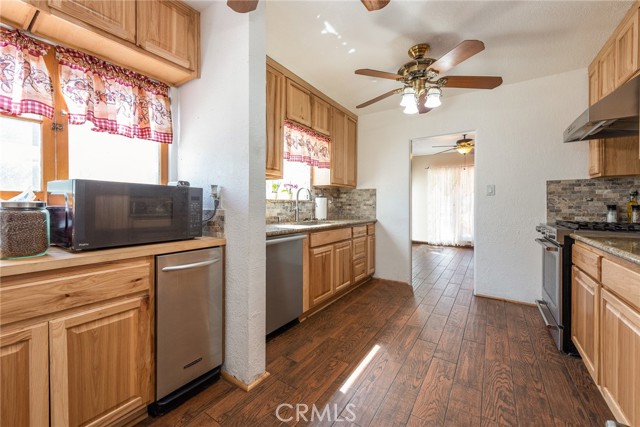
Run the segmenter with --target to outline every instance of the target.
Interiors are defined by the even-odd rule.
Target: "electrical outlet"
[[[491,184],[489,185],[487,185],[486,191],[486,195],[489,196],[495,196],[495,185]]]

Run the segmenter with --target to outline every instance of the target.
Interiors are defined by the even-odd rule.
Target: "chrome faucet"
[[[295,217],[295,222],[299,222],[299,212],[300,214],[299,207],[299,197],[300,193],[302,190],[306,190],[308,192],[309,196],[309,200],[312,200],[312,195],[309,189],[304,187],[302,187],[297,190],[296,194],[295,205],[295,209],[294,207],[295,214],[294,219]]]

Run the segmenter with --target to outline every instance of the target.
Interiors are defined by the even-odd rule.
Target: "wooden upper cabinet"
[[[330,158],[331,164],[330,172],[331,178],[331,184],[334,185],[344,186],[347,182],[346,171],[346,145],[347,141],[346,128],[347,117],[345,113],[337,108],[332,108],[332,122],[333,122]]]
[[[346,176],[346,185],[350,187],[355,187],[357,182],[357,122],[350,117],[347,117],[346,124],[346,156],[345,160]]]
[[[590,141],[589,148],[589,173],[591,177],[604,177],[625,176],[640,175],[640,162],[639,137],[623,137],[614,139],[594,140]]]
[[[149,297],[140,297],[109,304],[75,314],[49,321],[51,384],[51,426],[91,426],[108,425],[132,412],[145,407],[152,400],[151,377],[152,362]]]
[[[49,425],[49,366],[48,343],[48,327],[46,322],[10,332],[0,334],[0,426],[17,426],[44,427]]]
[[[603,98],[614,90],[616,81],[615,76],[615,65],[616,61],[615,54],[615,43],[609,43],[604,49],[601,57],[599,61],[600,92],[600,98]]]
[[[286,98],[286,112],[287,118],[310,128],[312,124],[311,117],[311,92],[289,79],[287,79]]]
[[[48,4],[51,8],[59,11],[71,17],[100,29],[116,37],[132,42],[136,42],[136,1],[107,0],[103,1],[81,0],[48,0]]]
[[[2,0],[2,4],[0,8],[0,22],[7,24],[18,29],[24,30],[28,29],[38,10],[35,6],[31,5],[20,0]]]
[[[317,131],[326,135],[331,135],[331,105],[318,97],[314,95],[312,98],[312,128]]]
[[[151,1],[143,1],[137,0],[137,44],[147,51],[157,55],[190,70],[197,70],[199,59],[199,13],[182,2],[169,0]],[[134,3],[126,1],[122,3]]]
[[[266,179],[281,179],[283,176],[283,122],[285,117],[286,97],[285,76],[267,64],[266,73],[266,175]]]
[[[638,69],[638,61],[639,49],[638,38],[639,14],[636,10],[636,13],[628,17],[617,34],[615,40],[615,56],[616,60],[615,67],[615,83],[616,87],[620,86],[626,82],[629,78],[633,76]]]
[[[595,104],[600,98],[600,83],[598,62],[596,60],[596,63],[589,67],[588,75],[589,81],[589,105]]]

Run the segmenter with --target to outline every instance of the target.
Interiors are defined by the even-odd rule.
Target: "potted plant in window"
[[[284,184],[284,188],[282,191],[284,194],[284,199],[287,200],[291,200],[293,197],[293,190],[298,188],[297,184],[290,183],[286,183]]]
[[[273,181],[271,185],[272,191],[273,199],[278,199],[278,191],[280,186],[280,182],[277,181]]]

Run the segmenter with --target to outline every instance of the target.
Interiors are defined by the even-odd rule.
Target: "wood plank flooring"
[[[445,248],[416,245],[413,249],[413,287],[376,279],[362,286],[321,312],[267,343],[267,370],[272,374],[249,394],[222,380],[165,416],[144,421],[139,426],[169,427],[178,426],[281,426],[304,425],[330,426],[495,427],[603,427],[612,416],[580,359],[562,355],[556,350],[536,308],[473,296],[473,253],[471,249]],[[309,410],[296,420],[296,408],[305,409],[306,404]],[[291,405],[281,407],[279,421],[275,412],[280,404]]]

